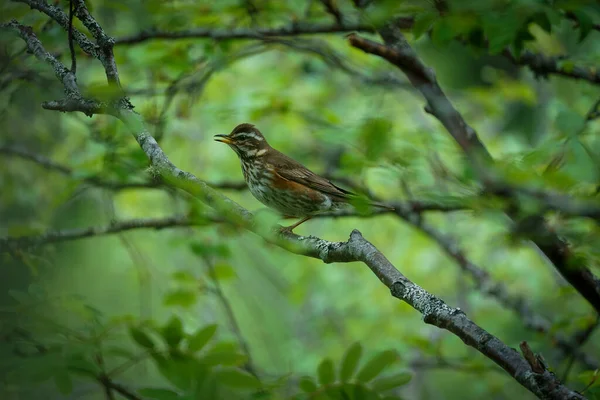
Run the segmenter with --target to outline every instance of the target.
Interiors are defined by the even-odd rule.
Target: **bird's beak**
[[[215,140],[216,141],[228,144],[232,144],[232,140],[226,135],[220,135],[220,134],[214,136]]]

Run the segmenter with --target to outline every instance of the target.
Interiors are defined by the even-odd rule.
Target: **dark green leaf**
[[[356,377],[357,381],[366,383],[370,381],[377,376],[387,367],[397,360],[397,355],[395,351],[391,350],[387,350],[380,353],[375,356],[364,365],[361,369]]]
[[[334,364],[333,364],[332,360],[328,359],[324,359],[319,365],[317,369],[318,377],[320,385],[327,385],[334,382],[335,380]]]
[[[155,388],[145,388],[138,390],[138,393],[143,396],[151,399],[162,400],[175,400],[181,397],[175,392],[167,389]]]
[[[448,20],[449,19],[443,18],[436,22],[433,26],[431,35],[431,39],[433,43],[437,46],[442,46],[448,43],[454,38],[456,34]]]
[[[177,316],[172,316],[165,326],[162,328],[161,333],[165,341],[169,346],[173,348],[177,347],[180,342],[183,338],[183,326],[181,321]]]
[[[594,23],[588,14],[588,13],[582,10],[573,10],[572,13],[576,16],[579,26],[580,33],[579,38],[580,42],[584,40],[594,27]]]
[[[358,341],[349,347],[345,354],[341,364],[340,375],[341,382],[345,382],[351,379],[358,365],[360,358],[362,354],[362,346]]]
[[[59,369],[54,375],[54,381],[58,389],[63,395],[67,395],[72,392],[73,386],[71,378],[67,370],[63,369]]]
[[[412,32],[415,39],[417,39],[430,29],[433,24],[439,17],[439,13],[435,12],[421,12],[416,15],[414,23],[412,28]]]
[[[372,382],[372,386],[375,391],[380,392],[387,391],[406,384],[411,381],[412,375],[407,372],[403,372],[388,377],[380,378]]]
[[[222,384],[235,388],[245,388],[252,389],[257,388],[261,386],[260,382],[255,377],[244,371],[239,370],[235,369],[227,369],[225,370],[220,370],[215,372],[215,378]]]
[[[515,39],[522,25],[522,20],[515,15],[509,12],[507,12],[502,14],[492,13],[485,17],[483,22],[484,32],[488,40],[488,49],[489,53],[494,54],[501,52],[506,47],[510,45]]]
[[[201,350],[210,340],[214,335],[217,329],[217,325],[213,324],[214,325],[209,325],[204,327],[200,329],[192,336],[188,340],[188,350],[192,352],[196,352]]]
[[[143,331],[140,329],[136,327],[130,327],[129,330],[130,335],[135,342],[139,344],[139,345],[148,349],[154,349],[155,345],[151,338]]]
[[[317,386],[312,377],[308,376],[303,376],[300,380],[299,385],[300,389],[304,391],[304,392],[311,393],[317,390]]]

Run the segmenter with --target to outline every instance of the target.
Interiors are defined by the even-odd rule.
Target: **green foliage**
[[[358,400],[381,399],[385,392],[396,389],[408,383],[411,378],[411,374],[405,372],[373,380],[381,374],[398,359],[396,352],[392,350],[387,350],[377,354],[361,367],[358,373],[353,379],[353,374],[357,367],[363,350],[362,345],[356,342],[347,349],[338,368],[340,372],[339,380],[335,376],[335,364],[331,359],[325,358],[319,363],[317,370],[318,384],[309,376],[302,377],[299,382],[299,389],[313,397],[323,399],[353,399]],[[388,395],[388,399],[400,399],[394,395]]]
[[[212,324],[205,327],[201,328],[188,339],[188,345],[187,347],[189,351],[194,352],[200,351],[205,345],[209,342],[216,332],[218,326],[216,324]]]
[[[1,254],[0,327],[0,398],[54,398],[72,396],[104,396],[98,383],[103,374],[143,399],[393,399],[405,394],[436,399],[527,398],[523,388],[455,338],[428,325],[408,305],[395,301],[368,269],[358,265],[328,265],[288,253],[233,224],[214,224],[158,230],[142,229],[69,242],[21,246]],[[529,243],[541,221],[566,242],[572,268],[586,266],[600,276],[600,231],[594,221],[547,211],[537,198],[519,198],[519,212],[513,224],[505,219],[510,202],[482,191],[479,176],[443,125],[422,110],[425,104],[392,64],[349,47],[342,31],[333,33],[235,40],[209,38],[161,39],[114,47],[122,86],[173,163],[212,184],[242,181],[242,173],[234,152],[211,141],[214,134],[228,132],[238,122],[256,123],[274,147],[359,194],[354,204],[361,217],[373,211],[368,198],[462,207],[464,211],[415,213],[409,222],[388,214],[365,218],[315,218],[295,232],[341,242],[356,228],[412,280],[454,306],[460,304],[476,322],[512,346],[530,335],[518,314],[472,286],[471,278],[457,265],[462,256],[481,268],[493,283],[506,284],[509,296],[549,319],[550,333],[536,332],[534,346],[561,375],[568,366],[552,335],[573,338],[596,321],[576,289],[557,282],[546,261]],[[596,83],[532,71],[509,60],[527,51],[555,61],[565,74],[597,70],[600,62],[600,9],[597,1],[366,0],[334,2],[348,24],[380,26],[394,16],[415,18],[405,37],[426,65],[432,67],[444,92],[493,155],[499,176],[525,187],[549,189],[597,204],[600,175],[600,140],[598,120],[584,121],[598,94]],[[148,159],[120,121],[112,117],[43,111],[38,105],[65,95],[49,67],[25,52],[22,40],[9,34],[1,36],[0,113],[1,146],[16,146],[67,167],[68,174],[25,158],[2,154],[0,177],[0,229],[6,237],[111,225],[115,221],[186,215],[199,223],[218,214],[198,200],[166,186],[118,188],[118,184],[162,183],[156,168],[148,168]],[[85,2],[107,33],[119,39],[145,31],[225,31],[310,25],[333,27],[334,19],[320,1],[90,1]],[[14,17],[32,28],[47,50],[69,65],[69,52],[63,27],[19,2],[3,2],[0,9],[5,22]],[[76,47],[78,84],[85,94],[110,99],[121,92],[107,85],[101,64]],[[574,359],[566,384],[590,398],[600,397],[595,370]],[[273,223],[288,223],[267,211],[245,190],[218,189],[257,215],[256,226],[269,232]],[[597,330],[581,349],[590,358],[599,358]],[[449,240],[452,258],[421,225]],[[75,27],[91,38],[88,29],[75,17]],[[217,281],[228,304],[214,294]],[[406,369],[419,362],[436,368]],[[65,11],[68,2],[51,2]]]
[[[362,346],[358,341],[348,348],[348,349],[345,353],[342,362],[340,370],[340,379],[343,383],[351,379],[357,367],[361,357],[363,351]]]

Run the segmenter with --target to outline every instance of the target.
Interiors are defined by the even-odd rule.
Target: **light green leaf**
[[[406,384],[412,379],[412,375],[407,372],[403,372],[388,377],[380,378],[372,382],[372,386],[375,391],[380,392],[387,391]]]
[[[188,308],[192,306],[196,303],[197,297],[197,291],[192,289],[179,289],[170,292],[166,294],[163,300],[163,304],[167,306],[179,306],[183,308]]]
[[[346,352],[342,361],[340,372],[340,377],[341,381],[345,382],[351,379],[358,365],[360,358],[362,354],[362,346],[358,341],[350,346]]]
[[[235,270],[231,265],[227,264],[219,263],[221,264],[217,264],[213,267],[214,269],[214,275],[217,279],[222,281],[232,279],[237,277]]]
[[[397,355],[395,351],[391,350],[386,350],[376,355],[369,361],[363,366],[356,377],[357,381],[365,383],[370,381],[381,373],[386,368],[398,359]]]
[[[200,329],[192,336],[188,340],[188,350],[192,352],[197,352],[201,350],[210,340],[216,332],[217,328],[217,324],[213,324],[204,327]]]

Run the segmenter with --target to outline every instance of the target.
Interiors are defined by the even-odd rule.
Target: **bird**
[[[235,151],[240,160],[245,181],[252,195],[263,204],[281,213],[286,218],[302,218],[296,223],[281,229],[282,232],[289,232],[318,214],[341,209],[359,196],[334,184],[327,179],[317,174],[298,162],[270,146],[264,136],[255,125],[248,123],[240,123],[227,135],[214,135],[215,140],[226,144]],[[393,208],[376,203],[369,203],[375,207]]]

